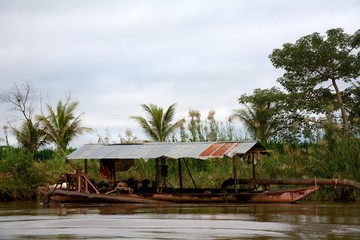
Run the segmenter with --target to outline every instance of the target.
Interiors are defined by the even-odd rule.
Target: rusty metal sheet
[[[202,157],[206,157],[211,155],[214,151],[218,149],[219,144],[217,143],[213,143],[215,144],[212,144],[205,150],[201,153],[199,155]]]
[[[236,143],[225,143],[221,145],[212,155],[214,157],[220,156],[218,157],[220,157],[227,154],[229,149]]]

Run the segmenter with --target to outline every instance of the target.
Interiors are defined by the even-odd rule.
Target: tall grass
[[[282,144],[277,144],[271,155],[264,158],[258,168],[259,175],[264,178],[330,178],[349,179],[360,182],[360,143],[359,139],[346,136],[341,136],[337,135],[336,139],[330,144],[326,141],[320,141],[316,144],[300,144],[296,145]],[[352,189],[345,188],[327,187],[322,186],[317,195],[318,198],[324,200],[350,200],[355,198],[359,198],[358,194]]]

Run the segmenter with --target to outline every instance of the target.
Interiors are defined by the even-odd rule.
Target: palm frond
[[[134,116],[130,118],[136,120],[143,129],[145,134],[149,138],[154,141],[162,142],[166,141],[177,126],[176,124],[171,124],[171,120],[172,121],[175,114],[175,104],[173,104],[167,109],[165,114],[163,108],[156,106],[158,105],[152,104],[147,105],[143,103],[141,106],[146,113],[148,120],[140,116]]]
[[[48,116],[43,115],[37,116],[37,120],[43,124],[46,132],[48,136],[57,146],[58,150],[65,151],[65,150],[72,139],[86,132],[92,131],[92,128],[82,127],[81,122],[82,113],[76,117],[74,116],[74,112],[79,102],[67,102],[63,105],[62,101],[59,101],[56,107],[56,111],[54,111],[50,105],[47,105],[47,109],[49,114]]]

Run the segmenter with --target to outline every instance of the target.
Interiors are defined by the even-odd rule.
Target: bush
[[[37,151],[34,156],[34,159],[40,161],[48,160],[53,159],[56,157],[56,151],[55,151],[52,149],[42,149],[44,150]]]
[[[35,191],[42,180],[41,172],[36,167],[34,163],[33,156],[27,152],[19,148],[7,147],[2,153],[2,158],[3,158],[0,162],[0,199],[5,200],[31,198],[35,196]]]

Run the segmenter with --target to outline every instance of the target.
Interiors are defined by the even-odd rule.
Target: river
[[[221,205],[172,205],[150,206],[131,204],[99,204],[95,205],[77,204],[52,204],[48,207],[43,207],[40,202],[26,201],[18,201],[7,203],[0,203],[0,239],[143,239],[192,239],[219,239],[223,240],[240,239],[360,239],[360,203],[303,202],[295,204],[243,204],[231,205],[227,204]]]

